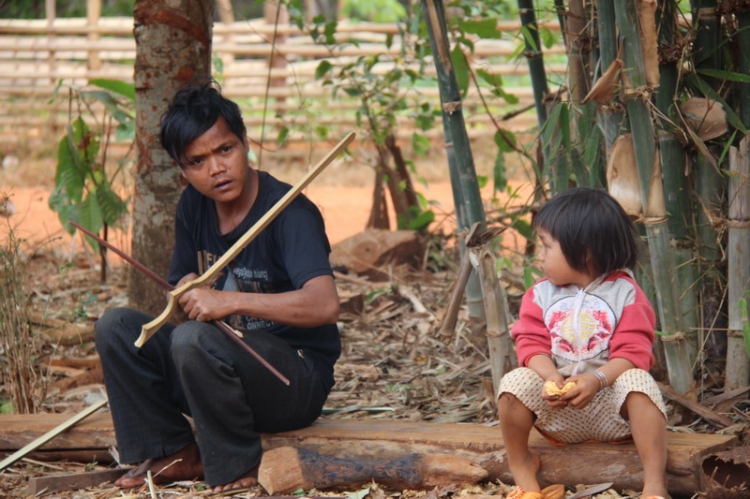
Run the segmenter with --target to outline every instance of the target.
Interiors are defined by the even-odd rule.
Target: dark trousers
[[[262,450],[259,432],[287,431],[309,426],[320,414],[328,392],[315,368],[313,359],[305,357],[282,340],[266,332],[246,332],[244,341],[291,381],[291,386],[286,386],[250,355],[208,323],[190,321],[177,326],[165,325],[139,349],[133,345],[143,325],[152,320],[151,316],[126,308],[107,311],[96,323],[96,346],[102,361],[105,382],[109,397],[121,462],[131,463],[169,455],[197,440],[205,472],[205,480],[212,486],[232,482],[259,464]],[[192,416],[195,426],[195,437],[188,421],[184,414]]]

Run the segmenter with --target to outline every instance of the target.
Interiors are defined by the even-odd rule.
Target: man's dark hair
[[[182,168],[186,167],[183,162],[185,151],[189,144],[199,137],[213,126],[220,117],[224,118],[229,130],[245,143],[245,128],[239,107],[236,103],[222,96],[219,85],[215,80],[208,78],[201,78],[190,82],[176,93],[161,121],[160,132],[161,145],[178,164]]]
[[[639,239],[632,222],[618,202],[604,191],[587,188],[573,188],[557,195],[543,205],[535,217],[533,223],[534,228],[546,231],[560,244],[561,250],[570,266],[580,272],[592,272],[597,275],[608,274],[620,268],[631,268],[636,264],[638,256]]]

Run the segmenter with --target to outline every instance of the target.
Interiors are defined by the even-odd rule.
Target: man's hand
[[[178,302],[182,308],[191,320],[196,320],[205,322],[213,320],[219,320],[228,315],[222,308],[227,302],[222,296],[225,292],[208,288],[195,288],[181,295]]]
[[[575,382],[576,386],[565,394],[560,397],[561,401],[565,402],[575,409],[579,410],[585,408],[593,399],[601,387],[599,381],[593,373],[584,373],[579,375],[571,376],[564,381],[569,382]]]

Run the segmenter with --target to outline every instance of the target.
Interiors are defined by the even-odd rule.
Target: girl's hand
[[[593,399],[600,389],[600,385],[599,381],[593,373],[584,373],[579,375],[571,376],[564,381],[569,382],[575,382],[577,385],[568,392],[560,397],[562,401],[564,401],[573,408],[579,410],[585,408]]]
[[[542,387],[542,398],[547,402],[550,407],[557,409],[561,409],[568,405],[568,400],[563,400],[561,396],[557,395],[549,395],[546,391],[544,387]],[[550,382],[555,382],[558,388],[562,388],[567,380],[565,380],[561,374],[558,372],[553,375],[545,379],[545,383]]]

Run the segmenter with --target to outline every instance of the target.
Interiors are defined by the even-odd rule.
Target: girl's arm
[[[576,386],[559,398],[576,409],[581,409],[587,406],[598,392],[603,387],[599,379],[593,372],[589,372],[569,377],[565,382],[575,382]],[[606,364],[598,369],[606,378],[608,387],[623,373],[628,370],[637,367],[630,361],[623,358],[614,358],[609,360]]]

